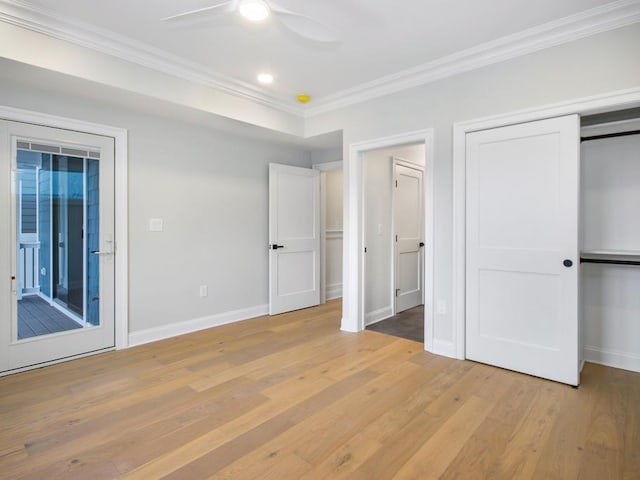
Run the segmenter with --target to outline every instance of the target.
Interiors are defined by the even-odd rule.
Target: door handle
[[[272,250],[276,250],[281,248],[285,248],[284,247],[283,245],[273,244],[272,243],[271,248]]]
[[[115,253],[112,237],[108,234],[106,241],[105,239],[105,243],[107,243],[110,248],[109,250],[92,250],[91,253],[97,255],[111,255]]]
[[[425,245],[425,243],[424,242],[420,242],[419,245],[419,247],[424,247]]]

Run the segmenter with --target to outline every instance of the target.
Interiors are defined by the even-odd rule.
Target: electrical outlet
[[[205,285],[201,285],[199,289],[200,297],[207,297],[208,295],[208,287]]]
[[[437,314],[444,315],[448,314],[447,313],[447,304],[445,300],[438,300],[437,303],[436,307],[437,311]]]

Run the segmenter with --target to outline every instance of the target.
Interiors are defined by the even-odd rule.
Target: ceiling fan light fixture
[[[254,22],[260,22],[265,20],[270,14],[270,9],[268,5],[262,0],[244,0],[239,4],[238,11],[243,17],[249,21]]]

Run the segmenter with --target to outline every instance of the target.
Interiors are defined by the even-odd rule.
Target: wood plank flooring
[[[640,374],[586,364],[579,389],[467,361],[458,361],[425,353],[420,343],[370,331],[354,334],[339,332],[340,303],[334,301],[321,307],[229,325],[121,351],[102,354],[0,379],[0,477],[26,479],[325,479],[616,479],[640,479]]]

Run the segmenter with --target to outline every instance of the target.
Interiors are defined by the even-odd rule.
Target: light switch
[[[156,232],[162,232],[163,230],[163,219],[161,218],[151,218],[149,221],[149,231]]]

